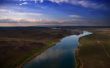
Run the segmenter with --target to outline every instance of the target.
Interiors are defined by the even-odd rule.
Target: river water
[[[44,52],[38,56],[37,56],[33,59],[25,64],[23,67],[24,68],[75,68],[76,63],[75,60],[75,50],[78,46],[79,42],[79,39],[80,37],[92,34],[92,33],[85,31],[83,31],[83,33],[79,35],[72,35],[65,37],[59,42],[54,46],[48,49]]]

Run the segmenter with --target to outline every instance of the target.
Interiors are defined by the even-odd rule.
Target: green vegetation
[[[90,30],[94,33],[93,34],[85,37],[83,37],[80,39],[80,43],[77,52],[76,50],[77,60],[77,68],[110,68],[110,30],[108,29],[103,29],[101,30]]]

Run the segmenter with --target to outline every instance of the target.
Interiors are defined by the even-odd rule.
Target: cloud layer
[[[86,0],[18,0],[22,2],[24,2],[19,5],[23,4],[27,4],[28,1],[34,1],[36,3],[42,3],[46,1],[48,1],[59,4],[64,3],[70,4],[78,6],[81,6],[87,8],[99,9],[100,7],[100,9],[103,8],[105,9],[106,7],[106,5],[93,2],[94,1]]]
[[[49,1],[57,3],[70,3],[70,4],[82,6],[88,8],[94,8],[94,9],[98,8],[102,8],[103,7],[104,8],[105,7],[104,4],[100,4],[87,0],[49,0]]]
[[[107,7],[105,6],[107,5],[96,2],[91,1],[93,0],[16,0],[17,2],[15,2],[14,6],[9,4],[10,3],[5,3],[7,4],[5,8],[5,5],[3,4],[4,5],[0,5],[0,26],[29,26],[46,25],[59,25],[63,26],[64,25],[79,26],[77,25],[82,26],[107,26],[109,25],[110,27],[109,20],[110,19],[106,20],[104,19],[106,18],[110,18],[108,14],[110,13],[106,13],[109,11],[106,12],[106,10],[102,10],[102,13],[101,10],[95,10],[98,9],[103,9]],[[86,8],[93,8],[91,9],[84,9]],[[44,2],[47,4],[45,5],[44,6]],[[77,6],[81,6],[82,7],[77,7]],[[49,2],[46,2],[44,1],[48,1]],[[34,2],[29,2],[32,1]],[[38,8],[41,7],[43,8]],[[9,1],[11,0],[9,0],[7,0]],[[15,4],[17,3],[17,5]],[[12,0],[13,1],[15,0]],[[107,16],[109,17],[106,17]]]

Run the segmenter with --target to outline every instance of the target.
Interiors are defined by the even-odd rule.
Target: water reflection
[[[80,37],[78,38],[85,36],[92,34],[92,33],[87,31],[83,31],[83,33],[77,36]]]
[[[68,36],[64,38],[58,43],[54,46],[50,48],[43,53],[32,60],[26,64],[25,63],[24,68],[75,68],[75,60],[74,51],[75,53],[74,49],[77,48],[79,38],[86,35],[91,34],[90,32],[84,31],[83,34],[78,35],[74,35]]]

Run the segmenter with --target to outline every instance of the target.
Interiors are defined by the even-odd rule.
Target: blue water
[[[77,48],[79,39],[80,37],[91,34],[90,32],[84,31],[83,34],[77,35],[73,35],[65,37],[59,42],[54,46],[50,48],[44,52],[40,55],[35,57],[35,58],[28,62],[22,67],[25,68],[75,68],[75,49]]]

